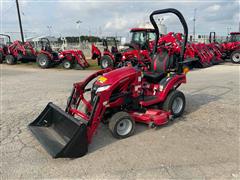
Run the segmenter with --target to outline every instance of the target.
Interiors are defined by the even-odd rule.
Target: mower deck
[[[144,123],[149,125],[153,124],[157,126],[163,125],[167,123],[169,119],[170,115],[170,112],[162,111],[164,110],[152,109],[148,109],[145,113],[137,112],[130,112],[129,114],[134,118],[136,122],[139,122]]]

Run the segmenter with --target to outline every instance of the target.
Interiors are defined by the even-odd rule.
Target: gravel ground
[[[240,102],[239,81],[240,66],[228,63],[204,69],[191,71],[188,75],[188,83],[180,88],[185,93],[187,102],[186,111],[183,117],[179,118],[169,125],[156,130],[140,124],[136,126],[137,131],[134,136],[121,140],[117,140],[112,137],[106,126],[101,125],[89,148],[89,152],[86,156],[76,159],[52,159],[27,129],[27,125],[36,118],[50,100],[63,108],[70,93],[73,83],[82,79],[94,71],[85,71],[54,69],[43,70],[22,65],[13,66],[1,65],[1,95],[0,150],[1,154],[0,179],[66,178],[105,179],[186,179],[190,178],[236,179],[240,179],[239,168],[239,106]]]

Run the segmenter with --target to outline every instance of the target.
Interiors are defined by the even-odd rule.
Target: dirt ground
[[[82,158],[74,159],[52,159],[27,129],[27,125],[37,117],[49,101],[53,102],[62,108],[64,108],[74,82],[81,80],[94,71],[86,70],[82,71],[74,70],[52,69],[43,70],[36,67],[1,65],[1,94],[0,148],[1,155],[0,174],[0,179],[66,178],[99,179],[185,179],[193,178],[225,179],[240,179],[239,168],[239,133],[240,97],[239,86],[240,66],[227,63],[208,68],[190,71],[187,78],[188,82],[180,88],[186,95],[187,104],[184,116],[175,120],[167,126],[155,130],[141,124],[137,125],[135,134],[127,139],[119,140],[114,139],[105,125],[101,125],[89,148],[89,153]]]

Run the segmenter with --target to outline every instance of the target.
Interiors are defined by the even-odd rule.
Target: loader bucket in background
[[[62,157],[73,158],[80,157],[86,154],[88,150],[87,129],[87,124],[84,120],[80,121],[77,120],[73,117],[52,103],[50,102],[36,120],[29,124],[29,128],[42,145],[48,152],[54,158]]]

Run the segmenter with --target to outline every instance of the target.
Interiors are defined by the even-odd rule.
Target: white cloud
[[[126,19],[122,17],[116,17],[106,23],[104,27],[106,29],[112,29],[121,30],[126,28],[128,24],[128,23],[127,19]]]
[[[221,5],[217,4],[215,4],[213,5],[208,7],[207,10],[207,11],[211,12],[215,12],[220,10],[221,9]]]
[[[204,1],[191,1],[187,2],[185,1],[171,2],[163,1],[149,3],[145,1],[140,3],[133,1],[126,2],[124,1],[103,1],[63,0],[39,1],[19,0],[21,11],[25,14],[22,15],[23,27],[25,30],[36,32],[36,34],[48,34],[49,30],[45,27],[48,25],[52,25],[52,34],[56,34],[58,36],[60,33],[67,36],[83,34],[87,34],[90,32],[97,32],[96,28],[101,30],[99,34],[105,35],[114,34],[121,34],[125,35],[129,30],[129,29],[149,22],[149,16],[152,11],[159,9],[173,7],[182,12],[188,24],[190,33],[192,31],[193,21],[192,22],[194,9],[197,8],[196,28],[198,32],[207,33],[214,27],[218,34],[225,34],[226,26],[231,26],[233,30],[238,29],[239,13],[239,0],[219,0],[218,2]],[[19,30],[15,5],[15,1],[4,1],[0,5],[4,6],[2,22],[3,23],[2,32],[14,32]],[[173,15],[165,14],[163,23],[167,25],[169,31],[181,31],[181,26],[179,20]],[[76,20],[81,20],[80,28],[76,27]],[[156,16],[157,20],[161,16]],[[32,35],[30,32],[28,36]]]

